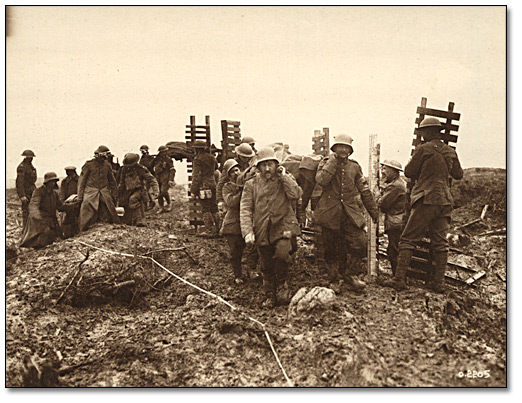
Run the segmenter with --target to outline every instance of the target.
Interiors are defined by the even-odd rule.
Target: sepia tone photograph
[[[21,6],[5,6],[5,388],[48,388],[408,388],[507,388],[507,39],[510,8],[504,5],[482,6]]]

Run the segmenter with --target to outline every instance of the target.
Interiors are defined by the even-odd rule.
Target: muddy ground
[[[369,285],[361,295],[343,288],[331,306],[305,314],[289,315],[287,306],[263,308],[260,282],[254,278],[242,286],[233,285],[225,239],[206,239],[196,236],[187,221],[186,191],[182,185],[170,190],[175,203],[172,212],[160,215],[148,211],[146,228],[100,224],[72,239],[63,240],[40,250],[18,249],[15,244],[21,234],[21,217],[15,190],[7,190],[6,221],[6,386],[74,386],[267,387],[288,385],[272,351],[262,327],[248,317],[263,322],[284,369],[294,386],[334,387],[465,386],[494,387],[506,386],[506,233],[480,235],[506,227],[505,170],[473,169],[465,171],[465,179],[453,187],[457,207],[454,213],[453,229],[479,217],[485,203],[491,206],[484,220],[452,233],[456,235],[450,260],[486,271],[486,276],[476,282],[475,287],[461,286],[444,295],[427,292],[418,280],[409,280],[410,289],[402,294],[378,284],[391,275],[388,263],[381,259],[379,278],[374,280],[361,275]],[[310,256],[312,245],[301,239],[290,274],[290,288],[294,294],[302,287],[327,286],[326,276]],[[140,256],[150,257],[178,276],[222,298],[238,309],[234,310],[222,302],[176,279],[149,259]],[[132,255],[127,257],[94,249],[79,242]]]

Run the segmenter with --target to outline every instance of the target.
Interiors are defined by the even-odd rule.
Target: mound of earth
[[[265,330],[291,383],[296,386],[364,386],[368,387],[421,386],[506,386],[506,234],[483,234],[506,226],[505,199],[505,170],[465,170],[465,180],[454,184],[456,204],[452,232],[466,237],[468,243],[452,250],[450,259],[487,272],[486,276],[475,283],[475,287],[461,286],[444,295],[427,292],[417,280],[409,280],[410,288],[402,293],[378,285],[379,281],[360,275],[369,283],[364,293],[356,294],[345,288],[333,297],[324,309],[313,309],[303,315],[289,315],[287,305],[264,309],[259,280],[254,274],[244,285],[234,285],[225,239],[199,238],[187,221],[186,187],[178,185],[172,190],[173,210],[166,214],[147,213],[147,227],[138,228],[119,225],[99,224],[74,238],[60,241],[40,250],[22,250],[15,245],[21,234],[21,215],[15,190],[7,190],[6,227],[6,386],[130,386],[135,387],[288,386],[267,338]],[[326,273],[310,258],[310,244],[299,239],[299,249],[294,256],[289,285],[293,295],[303,288],[327,287]],[[491,207],[484,220],[460,230],[455,229],[479,217],[485,204]],[[381,260],[379,279],[389,277],[388,262]]]

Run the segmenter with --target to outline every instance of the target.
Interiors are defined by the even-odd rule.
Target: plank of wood
[[[377,135],[371,133],[370,137],[369,154],[369,183],[370,191],[374,194],[378,194],[378,180],[379,168],[380,144],[377,144]],[[368,274],[374,276],[378,275],[377,248],[377,236],[378,222],[374,223],[368,215],[368,258]]]
[[[429,108],[417,107],[417,113],[419,114],[437,117],[449,119],[454,120],[460,120],[460,113],[450,112],[452,111],[446,111],[434,109]]]

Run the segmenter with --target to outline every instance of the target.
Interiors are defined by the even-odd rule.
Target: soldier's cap
[[[109,152],[110,151],[109,148],[103,145],[101,145],[96,149],[95,154],[105,154]]]
[[[381,165],[390,167],[399,171],[402,171],[402,165],[398,162],[394,160],[385,160],[385,161],[381,163]]]
[[[50,181],[59,181],[59,179],[56,173],[54,172],[49,172],[44,175],[44,184]]]
[[[139,161],[139,155],[135,153],[128,153],[124,155],[123,164],[126,166],[131,166],[135,164]]]
[[[344,134],[339,134],[333,138],[333,143],[330,149],[334,152],[334,147],[339,144],[345,145],[349,146],[352,150],[353,153],[353,148],[352,144],[353,140],[351,136]]]
[[[249,143],[243,143],[237,146],[236,146],[234,150],[237,155],[242,156],[248,158],[254,157],[255,153]]]
[[[420,122],[419,127],[418,129],[423,130],[427,129],[428,128],[434,127],[439,129],[439,131],[443,129],[443,127],[441,123],[438,118],[432,117],[427,117]]]
[[[31,150],[24,150],[22,154],[21,155],[25,157],[35,157],[35,155],[33,151]]]
[[[254,138],[249,136],[246,136],[241,139],[241,144],[245,143],[247,144],[251,144],[256,142]]]
[[[258,159],[256,163],[257,167],[262,162],[270,160],[274,160],[275,162],[279,163],[279,161],[276,156],[275,153],[274,149],[271,147],[265,147],[259,150],[257,155]]]
[[[72,170],[76,170],[76,167],[74,166],[67,166],[63,169],[66,171]]]
[[[146,145],[142,145],[140,148],[140,150],[149,150],[149,147]]]
[[[160,147],[159,145],[158,152],[167,151],[168,149],[165,145],[161,145]]]

